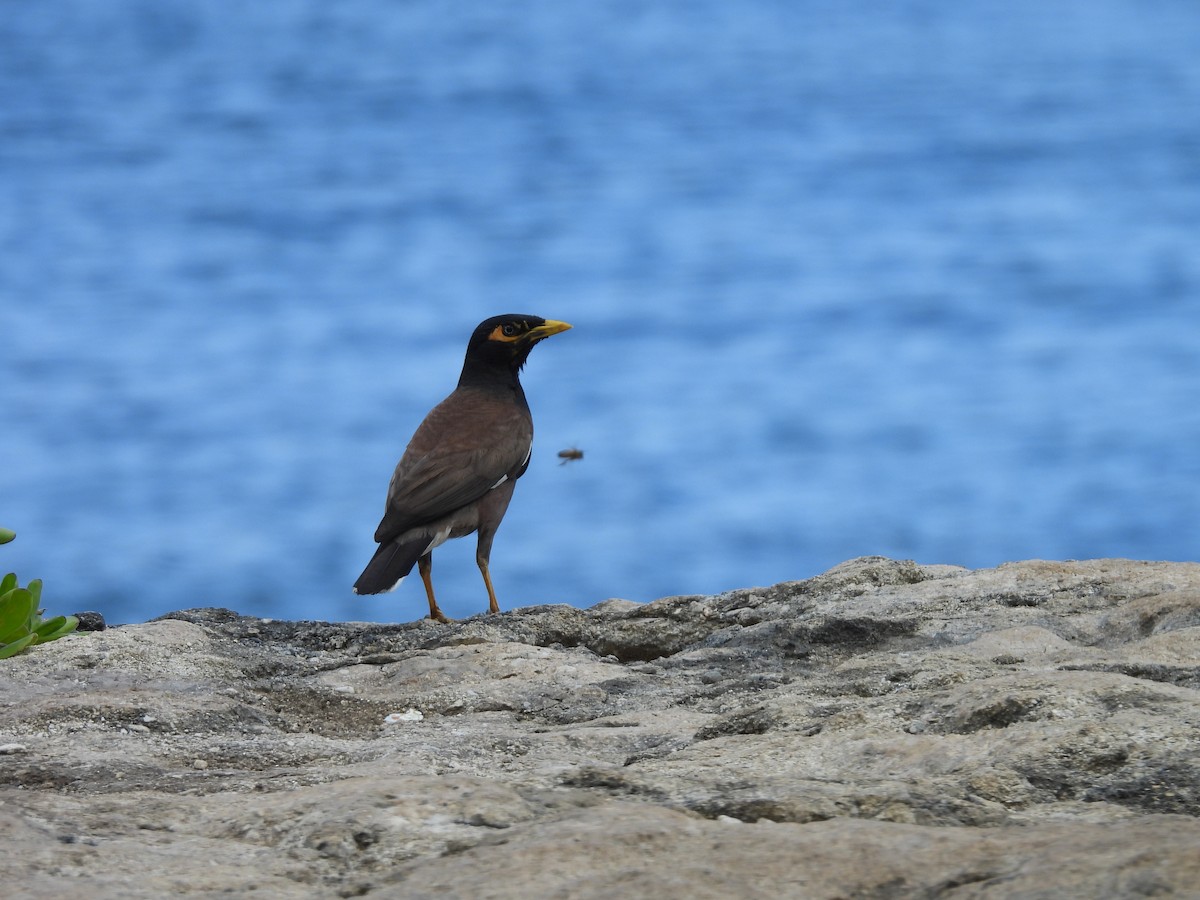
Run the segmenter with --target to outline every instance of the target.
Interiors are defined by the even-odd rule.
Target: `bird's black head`
[[[489,318],[476,327],[469,341],[462,377],[467,378],[468,373],[494,371],[517,373],[524,364],[533,346],[541,340],[571,328],[569,324],[560,321],[548,320],[532,315],[507,314]]]

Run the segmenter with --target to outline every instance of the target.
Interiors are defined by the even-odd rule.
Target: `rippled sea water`
[[[115,623],[208,604],[282,618],[409,620],[426,611],[419,578],[382,597],[356,598],[349,587],[370,555],[391,469],[422,415],[453,387],[471,328],[495,312],[532,312],[576,325],[537,348],[523,377],[538,427],[534,458],[495,543],[492,571],[502,606],[702,593],[811,576],[848,557],[873,554],[982,567],[1027,557],[1197,559],[1200,538],[1200,9],[1187,0],[940,4],[928,2],[497,2],[470,9],[377,0],[247,5],[67,0],[10,6],[0,20],[0,517],[20,537],[0,550],[0,569],[43,579],[51,611],[97,608]],[[487,608],[469,538],[440,548],[433,571],[444,610],[459,617]],[[554,453],[572,445],[585,457],[562,466]]]

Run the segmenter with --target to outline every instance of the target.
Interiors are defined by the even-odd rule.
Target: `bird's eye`
[[[507,337],[512,337],[519,333],[518,325],[510,323],[504,325],[502,328],[503,335]]]

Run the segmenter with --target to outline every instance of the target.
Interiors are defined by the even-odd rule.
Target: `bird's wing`
[[[444,401],[426,417],[396,468],[389,490],[387,508],[374,537],[379,542],[389,541],[410,527],[435,521],[480,498],[504,479],[527,459],[531,449],[532,427],[528,414],[507,404],[490,404],[456,394]]]
[[[386,513],[376,533],[376,540],[381,542],[397,535],[408,528],[437,520],[477,500],[504,480],[507,474],[522,458],[517,456],[517,463],[497,460],[498,454],[461,451],[452,453],[435,453],[424,457],[408,468],[401,479],[393,481]]]

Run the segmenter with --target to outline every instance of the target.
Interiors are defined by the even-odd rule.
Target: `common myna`
[[[515,483],[529,467],[534,426],[518,375],[535,343],[572,327],[568,323],[528,315],[508,314],[485,319],[472,333],[457,388],[428,414],[410,441],[392,476],[384,515],[373,537],[380,546],[353,587],[357,594],[373,594],[394,590],[417,562],[427,595],[432,619],[449,622],[437,605],[431,581],[431,553],[444,541],[478,532],[476,559],[489,595],[489,613],[500,612],[488,570],[492,541],[513,494]]]

